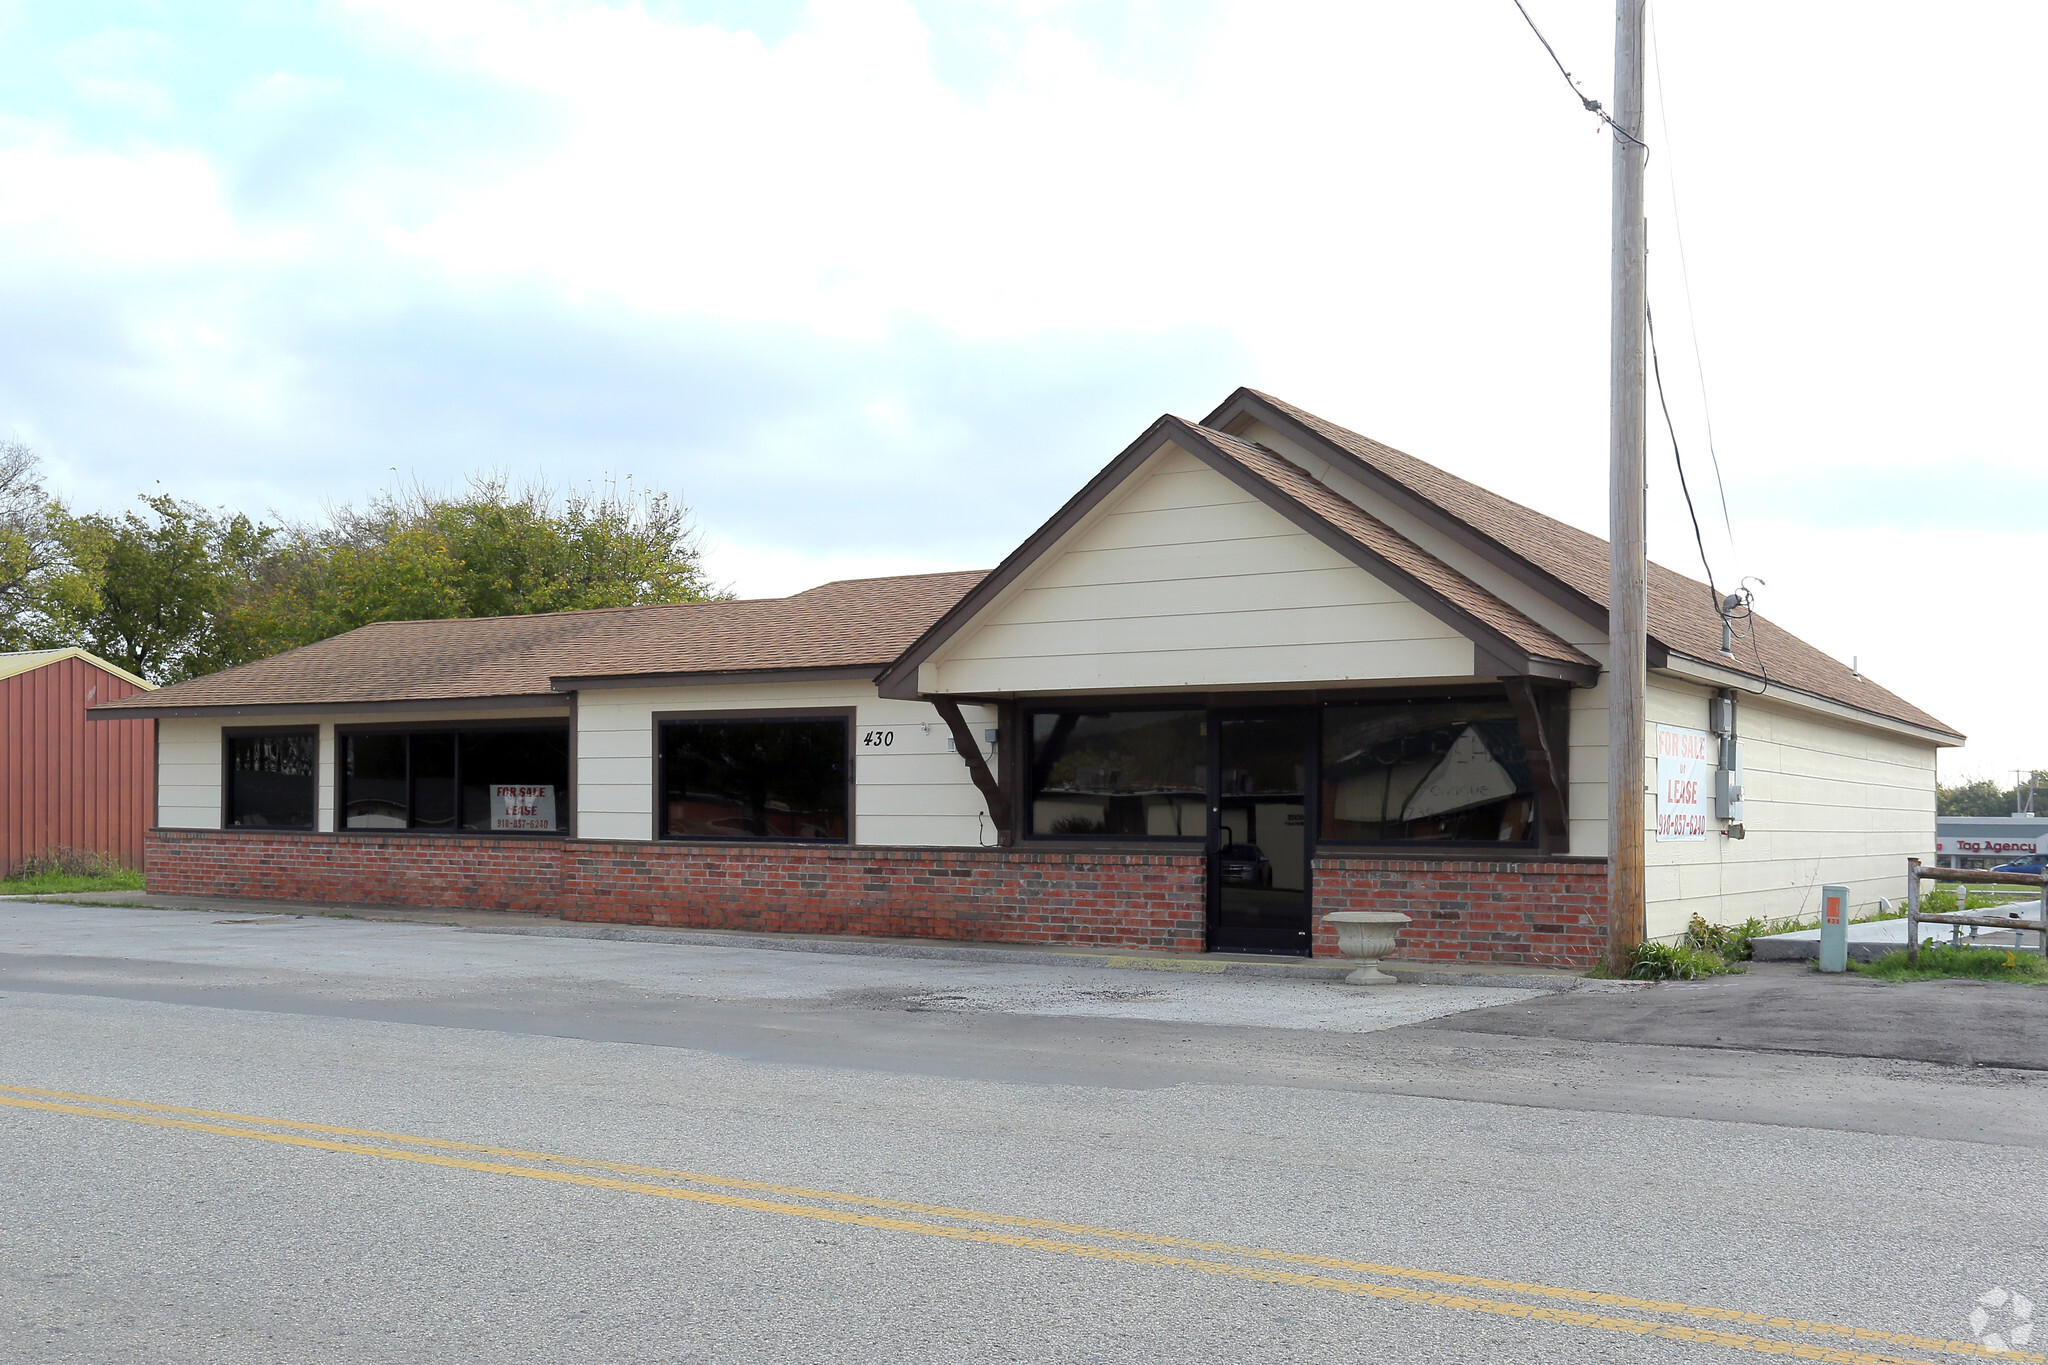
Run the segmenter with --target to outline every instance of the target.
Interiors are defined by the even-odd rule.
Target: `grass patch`
[[[50,872],[30,876],[0,880],[0,896],[71,894],[77,893],[144,889],[144,878],[142,872],[126,869],[117,870],[99,875],[84,875]]]
[[[53,848],[23,860],[0,877],[0,895],[43,895],[144,889],[144,880],[142,872],[127,867],[115,859],[90,851],[61,848]]]
[[[1896,982],[1957,978],[2029,984],[2048,983],[2048,960],[2035,953],[2019,953],[2004,949],[1933,945],[1920,948],[1918,965],[1909,964],[1906,951],[1902,949],[1869,963],[1851,961],[1850,967],[1858,973]]]
[[[1921,897],[1921,914],[1966,913],[1979,910],[2008,908],[2018,904],[2038,904],[2039,897],[2028,893],[2022,888],[2016,888],[2011,892],[1987,891],[1969,891],[1963,910],[1958,911],[1955,890],[1925,892]],[[1904,918],[1905,912],[1902,907],[1894,918]]]

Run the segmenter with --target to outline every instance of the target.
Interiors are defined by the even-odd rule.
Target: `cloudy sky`
[[[66,498],[112,508],[155,486],[209,503],[302,516],[409,476],[451,485],[477,469],[669,488],[697,509],[716,573],[745,595],[777,595],[839,576],[990,565],[1162,411],[1198,418],[1239,383],[1263,388],[1596,532],[1605,519],[1608,146],[1508,1],[1261,0],[705,0],[701,3],[90,3],[0,3],[0,307],[0,432],[39,448]],[[1667,386],[1717,582],[1756,578],[1758,607],[1973,736],[1947,774],[2048,762],[2041,693],[2048,472],[2036,402],[2044,367],[2042,51],[2048,11],[2038,4],[1919,5],[1657,0],[1651,121],[1652,287]],[[1525,0],[1566,62],[1595,96],[1609,93],[1612,8],[1601,0]],[[1666,439],[1652,441],[1653,556],[1700,574]]]

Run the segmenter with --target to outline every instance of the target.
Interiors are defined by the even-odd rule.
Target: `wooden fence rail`
[[[2041,936],[2040,953],[2048,958],[2048,875],[1924,867],[1918,858],[1908,858],[1907,951],[1909,964],[1918,965],[1919,927],[1922,922],[2013,930],[2018,947],[2018,931],[2027,930]],[[2042,890],[2038,921],[2021,920],[2015,912],[2001,916],[1967,912],[1967,885],[2019,885]],[[1922,882],[1950,882],[1958,885],[1958,914],[1932,914],[1920,912]]]

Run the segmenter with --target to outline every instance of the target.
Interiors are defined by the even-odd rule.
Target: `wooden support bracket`
[[[957,703],[950,698],[927,697],[947,726],[975,784],[983,796],[996,829],[999,844],[1006,846],[1012,843],[1010,803],[987,762]]]

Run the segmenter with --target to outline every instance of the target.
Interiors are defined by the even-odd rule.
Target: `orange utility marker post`
[[[1823,902],[1819,950],[1819,970],[1828,973],[1843,973],[1847,967],[1848,887],[1834,885],[1823,886]]]

